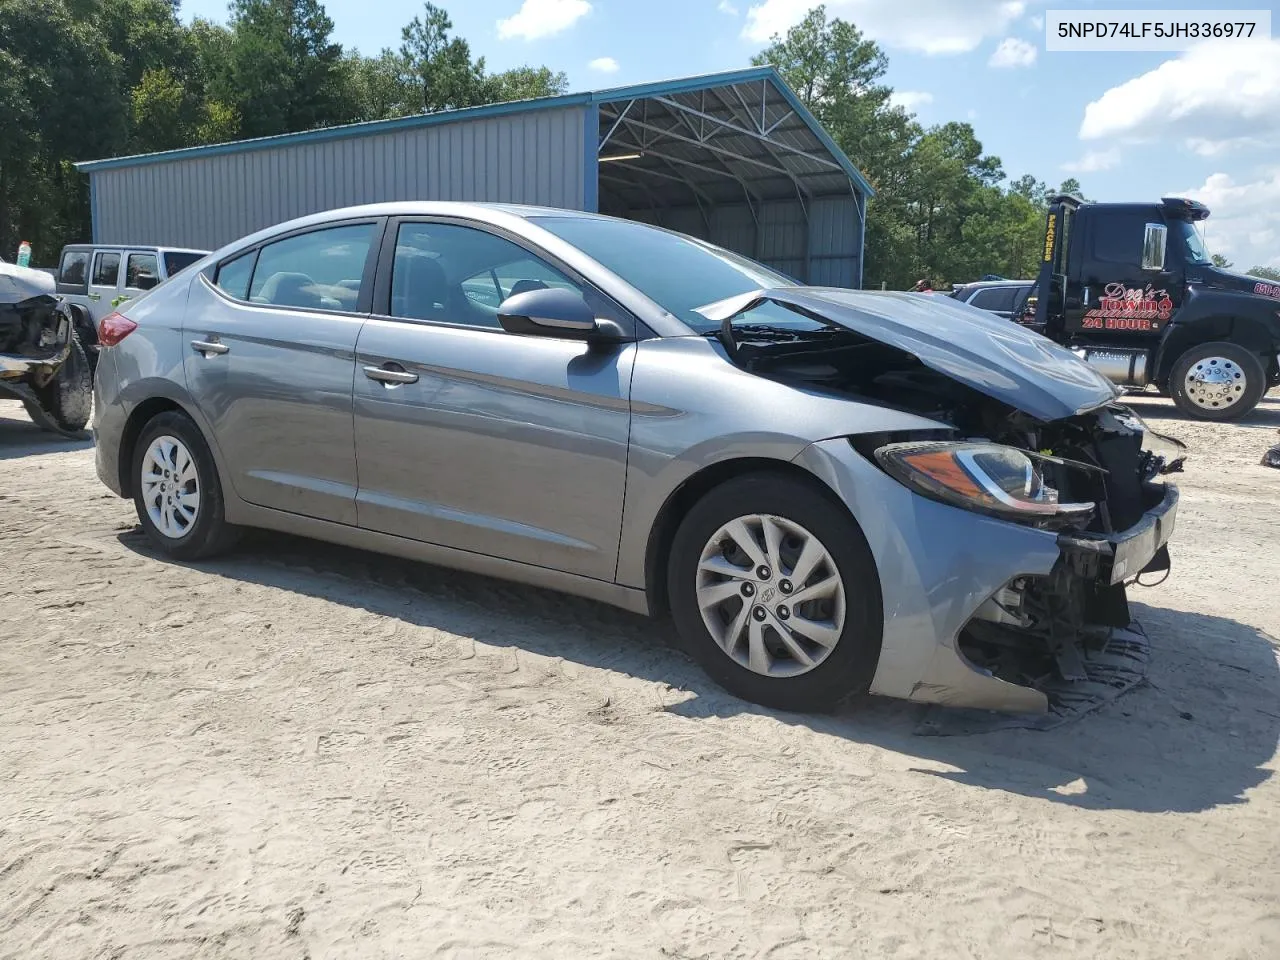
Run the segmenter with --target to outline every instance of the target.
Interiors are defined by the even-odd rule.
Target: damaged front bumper
[[[1077,575],[1091,580],[1100,579],[1113,586],[1144,573],[1168,569],[1167,543],[1173,532],[1179,500],[1178,488],[1172,484],[1164,484],[1160,502],[1145,512],[1141,520],[1128,530],[1111,534],[1063,533],[1058,536],[1058,544],[1066,561]]]
[[[929,500],[912,492],[857,453],[845,439],[813,443],[795,460],[830,485],[856,516],[876,560],[885,615],[881,654],[869,692],[921,702],[1038,715],[1054,710],[1067,671],[1080,681],[1089,676],[1089,652],[1127,641],[1130,624],[1123,583],[1139,573],[1167,567],[1167,544],[1177,512],[1178,492],[1174,485],[1148,484],[1149,507],[1138,523],[1117,534],[1101,535],[1046,530],[989,517]]]

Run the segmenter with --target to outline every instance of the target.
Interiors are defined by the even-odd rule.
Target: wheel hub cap
[[[1203,409],[1220,410],[1231,406],[1243,398],[1247,385],[1247,379],[1239,366],[1229,359],[1221,357],[1208,357],[1197,362],[1187,372],[1184,383],[1185,393],[1192,402]]]
[[[834,560],[818,538],[792,520],[770,515],[746,515],[724,525],[708,541],[701,554],[697,574],[696,597],[704,624],[724,653],[740,665],[769,678],[801,675],[817,667],[832,653],[845,627],[845,590]]]
[[[173,436],[159,436],[151,443],[142,459],[140,482],[143,502],[149,519],[162,536],[178,540],[188,533],[198,518],[201,499],[198,472],[190,452],[183,442]]]

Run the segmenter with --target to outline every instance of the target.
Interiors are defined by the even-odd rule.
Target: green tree
[[[1280,283],[1280,268],[1265,266],[1255,266],[1248,271],[1247,275],[1256,277],[1277,283]]]
[[[1211,254],[1211,261],[1214,266],[1224,270],[1233,268],[1233,263],[1224,256],[1218,253]]]
[[[417,16],[403,28],[399,54],[405,85],[414,91],[411,113],[432,112],[470,106],[486,102],[483,58],[472,60],[468,42],[450,35],[453,25],[446,10],[426,2],[422,16]]]
[[[38,263],[54,256],[67,237],[87,234],[87,184],[70,166],[70,159],[113,155],[127,144],[128,113],[121,57],[109,47],[95,20],[73,16],[62,0],[3,0],[0,4],[0,154],[0,247],[9,257],[20,238],[33,242]]]
[[[223,87],[240,117],[242,135],[251,137],[306,130],[348,120],[342,99],[341,46],[329,40],[334,26],[319,0],[233,0],[229,57],[229,85]]]
[[[488,76],[483,79],[483,95],[486,102],[505,102],[561,95],[568,91],[568,77],[562,72],[554,72],[546,67],[532,67],[524,66]]]
[[[867,219],[864,281],[877,287],[882,280],[895,287],[909,285],[921,268],[916,257],[916,239],[910,224],[912,172],[904,160],[923,133],[920,127],[904,110],[889,103],[893,89],[883,82],[889,60],[878,46],[847,21],[828,18],[825,7],[818,7],[753,59],[753,63],[774,65],[844,151],[857,165],[877,192]]]

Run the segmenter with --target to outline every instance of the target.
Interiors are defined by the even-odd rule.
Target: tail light
[[[112,312],[100,321],[98,329],[98,340],[100,346],[111,347],[117,345],[127,336],[137,328],[136,323],[118,312]]]

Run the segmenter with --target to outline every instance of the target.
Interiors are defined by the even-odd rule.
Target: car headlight
[[[1061,503],[1057,491],[1046,483],[1037,458],[1013,447],[983,442],[905,442],[882,446],[875,451],[875,457],[885,471],[919,494],[955,506],[1009,520],[1044,525],[1089,518],[1094,509],[1094,503]]]

